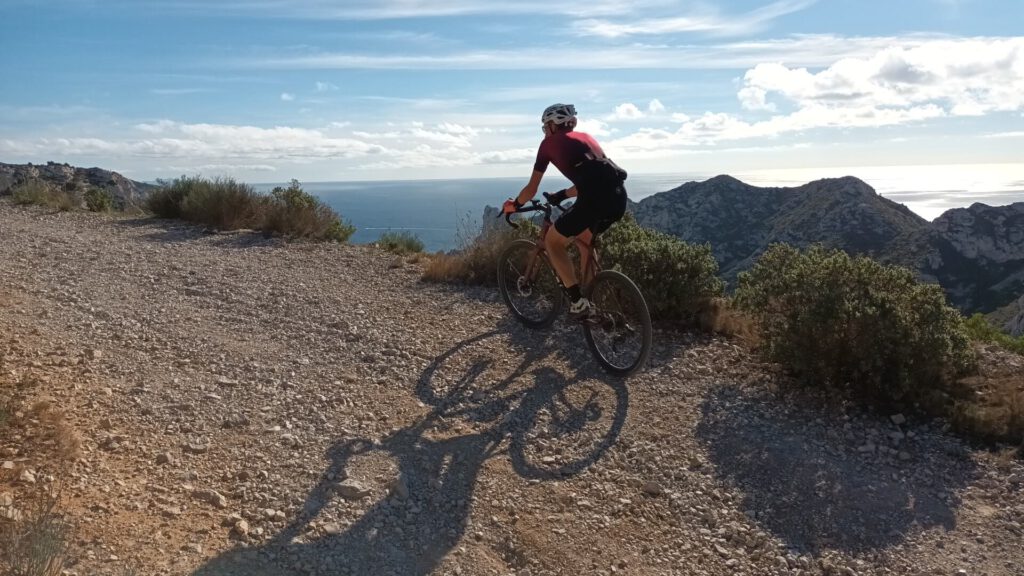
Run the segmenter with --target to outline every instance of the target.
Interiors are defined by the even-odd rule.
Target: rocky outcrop
[[[155,186],[131,180],[118,173],[98,168],[83,168],[51,162],[44,165],[23,164],[25,165],[0,163],[0,196],[9,194],[12,189],[22,183],[33,180],[38,180],[57,187],[75,189],[91,187],[104,189],[111,194],[116,208],[121,209],[141,206],[146,196]]]
[[[989,312],[1012,302],[1024,291],[1024,202],[998,207],[976,204],[969,207],[949,210],[931,223],[930,234],[918,250],[927,257],[919,261],[918,270],[939,282],[946,290],[952,301],[965,310]]]
[[[1000,323],[1004,331],[1016,337],[1024,336],[1024,294],[1019,299],[1002,310],[1005,315],[1006,320]]]

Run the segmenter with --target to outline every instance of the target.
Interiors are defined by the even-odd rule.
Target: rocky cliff
[[[946,288],[952,300],[966,310],[987,312],[1012,302],[1024,292],[1024,202],[998,207],[976,204],[966,208],[949,210],[931,224],[928,258],[919,269],[925,274],[933,277]]]
[[[9,194],[12,188],[27,181],[38,180],[59,187],[85,186],[101,188],[110,192],[116,208],[121,209],[140,206],[145,197],[154,186],[128,179],[118,173],[98,168],[83,168],[49,162],[45,165],[24,164],[24,165],[0,163],[0,196]]]

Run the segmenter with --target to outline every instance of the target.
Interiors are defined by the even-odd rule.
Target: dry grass
[[[37,488],[18,501],[19,508],[8,507],[6,515],[0,508],[0,568],[3,574],[13,576],[55,576],[61,573],[73,530],[71,525],[60,512],[61,492],[59,488],[52,485]]]
[[[953,403],[950,413],[950,417],[955,427],[962,432],[980,440],[1007,444],[1019,447],[1019,455],[1024,457],[1024,375],[1007,373],[1000,369],[994,372],[983,370],[979,375],[964,379],[960,383],[965,393]],[[991,363],[993,359],[986,359]]]
[[[424,268],[422,279],[431,282],[449,282],[474,285],[496,285],[497,265],[500,254],[511,240],[530,235],[529,231],[522,232],[510,229],[491,229],[480,236],[457,252],[452,254],[439,253],[431,256]]]
[[[710,298],[700,303],[697,319],[699,328],[703,331],[737,338],[749,348],[754,348],[760,343],[760,339],[755,321],[748,315],[732,306],[729,300],[725,298]]]
[[[82,203],[74,191],[53,187],[42,181],[36,180],[29,180],[14,187],[11,192],[12,200],[18,205],[37,205],[64,211],[69,211],[74,209]]]
[[[35,392],[39,380],[23,375],[18,381],[0,380],[0,437],[20,437],[25,439],[18,445],[20,464],[0,477],[0,574],[15,576],[54,576],[61,573],[74,528],[62,511],[63,487],[69,471],[82,452],[82,438],[67,422],[62,412],[53,400],[45,399],[29,402],[28,397]]]

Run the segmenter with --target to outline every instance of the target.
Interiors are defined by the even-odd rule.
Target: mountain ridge
[[[1024,294],[1024,202],[995,207],[980,203],[947,211],[931,222],[917,215],[906,206],[880,196],[869,184],[853,176],[815,180],[798,187],[756,187],[725,174],[700,182],[690,182],[643,199],[631,205],[638,223],[694,243],[710,243],[724,278],[733,283],[738,273],[750,267],[770,244],[780,242],[803,248],[818,243],[889,263],[911,267],[925,280],[942,284],[953,304],[966,312],[990,312],[1012,302]]]

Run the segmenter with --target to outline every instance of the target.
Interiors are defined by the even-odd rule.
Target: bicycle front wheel
[[[538,250],[536,243],[526,239],[517,239],[509,244],[500,256],[497,270],[499,289],[502,297],[515,317],[526,326],[533,328],[542,328],[551,325],[561,311],[564,301],[560,284],[544,253]]]
[[[595,314],[583,324],[586,341],[593,354],[606,371],[618,376],[627,376],[642,368],[650,355],[653,337],[652,323],[646,302],[636,285],[624,274],[610,269],[597,274],[589,286],[587,296],[595,307]]]

